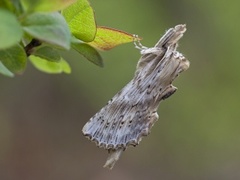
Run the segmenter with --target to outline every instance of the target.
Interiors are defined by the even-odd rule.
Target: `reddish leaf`
[[[135,40],[136,39],[133,35],[126,32],[111,28],[107,27],[99,27],[98,26],[97,31],[94,41],[87,43],[94,47],[101,50],[108,50],[113,48],[118,45],[125,43],[131,42]]]

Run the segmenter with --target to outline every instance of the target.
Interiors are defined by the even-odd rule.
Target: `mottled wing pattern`
[[[146,136],[148,134],[151,127],[158,117],[156,112],[152,112],[151,108],[148,107],[146,102],[148,98],[144,95],[144,101],[141,97],[141,94],[144,94],[144,92],[138,92],[141,88],[133,90],[128,88],[133,86],[134,81],[132,81],[126,86],[108,102],[108,104],[104,107],[87,122],[83,129],[84,135],[89,137],[91,140],[96,142],[99,147],[103,147],[106,149],[110,149],[125,148],[129,145],[137,145],[140,141],[142,136]],[[138,97],[136,96],[134,97],[137,93]]]

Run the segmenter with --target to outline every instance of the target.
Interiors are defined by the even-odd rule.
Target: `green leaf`
[[[93,10],[88,1],[86,0],[78,0],[77,2],[71,5],[62,11],[62,13],[66,20],[70,28],[70,30],[75,37],[81,40],[86,42],[90,42],[93,41],[96,33],[96,24]]]
[[[54,74],[58,74],[63,72],[68,74],[71,73],[71,69],[68,63],[63,59],[62,59],[58,62],[51,62],[42,58],[32,55],[29,58],[33,65],[39,70],[46,73]]]
[[[53,47],[44,46],[43,47],[37,48],[32,54],[36,56],[40,57],[49,61],[57,62],[60,61],[61,57],[58,51],[52,48]]]
[[[23,47],[18,44],[10,48],[4,50],[0,50],[0,60],[4,65],[4,66],[12,72],[15,73],[20,73],[25,70],[27,57],[25,52],[23,48]]]
[[[91,62],[101,67],[103,67],[103,62],[102,58],[96,49],[95,49],[89,45],[85,43],[74,43],[73,42],[72,47],[86,58]]]
[[[57,45],[57,46],[68,50],[70,47],[71,35],[67,24],[65,20],[61,14],[57,12],[53,12],[55,13],[35,13],[31,14],[24,19],[22,23],[24,30],[30,35],[37,39],[42,41],[53,45]]]
[[[0,60],[0,73],[6,76],[10,77],[14,77],[14,74],[7,69],[2,63]]]
[[[22,28],[15,15],[9,11],[0,8],[0,49],[8,48],[18,43],[21,39],[23,35],[23,31]]]
[[[11,11],[13,11],[14,7],[11,1],[7,0],[1,0],[0,3],[0,7],[6,9],[7,9]]]
[[[77,0],[21,0],[22,3],[24,8],[27,12],[37,11],[42,12],[52,12],[64,9],[65,8],[76,1]]]
[[[125,43],[132,42],[137,39],[133,36],[133,35],[123,31],[107,27],[98,27],[97,29],[97,33],[93,42],[87,43],[94,47],[101,50],[109,50],[113,48],[118,45]],[[138,38],[139,40],[142,38]]]

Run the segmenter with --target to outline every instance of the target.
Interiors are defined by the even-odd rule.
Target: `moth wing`
[[[148,135],[153,124],[158,118],[157,112],[151,113],[147,106],[144,110],[143,103],[131,104],[132,101],[127,101],[124,97],[120,100],[117,98],[123,96],[115,96],[111,102],[110,102],[97,113],[87,122],[83,128],[83,134],[91,140],[96,142],[97,146],[102,147],[106,149],[110,149],[125,148],[129,145],[134,145],[132,146],[138,145],[142,137]]]

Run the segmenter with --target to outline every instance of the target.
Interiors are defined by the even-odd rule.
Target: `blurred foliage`
[[[103,67],[103,61],[100,55],[95,48],[104,50],[108,50],[120,44],[134,41],[133,35],[122,31],[110,28],[97,27],[93,10],[88,0],[54,0],[50,2],[45,0],[27,0],[13,1],[3,0],[0,4],[0,63],[0,73],[13,78],[14,73],[22,73],[25,69],[28,57],[36,68],[44,72],[57,74],[63,72],[68,73],[72,72],[68,64],[57,51],[70,50],[71,47],[81,54],[91,62],[99,66]],[[63,67],[63,61],[69,70],[66,71],[58,67]],[[44,51],[40,51],[39,48],[41,49],[45,48]]]
[[[173,96],[162,103],[159,110],[159,120],[152,129],[152,133],[147,137],[135,148],[129,148],[112,171],[107,171],[101,167],[107,156],[105,151],[97,148],[81,135],[81,128],[90,117],[96,112],[117,92],[132,78],[137,61],[140,55],[131,43],[101,54],[105,60],[105,69],[98,68],[85,61],[81,61],[77,53],[72,50],[61,55],[70,62],[73,74],[53,76],[43,74],[36,71],[29,64],[24,75],[10,80],[0,76],[1,87],[0,94],[0,130],[1,134],[0,169],[0,178],[24,180],[37,179],[87,179],[92,180],[123,179],[127,180],[134,179],[142,180],[149,179],[157,179],[200,180],[204,179],[233,180],[240,179],[239,168],[240,164],[239,107],[240,91],[238,68],[240,64],[240,55],[238,51],[240,39],[239,32],[240,28],[239,17],[239,1],[207,0],[197,1],[183,0],[175,1],[171,0],[129,1],[113,1],[109,0],[101,1],[91,0],[91,4],[97,15],[96,19],[98,23],[125,30],[143,37],[143,45],[151,47],[167,29],[181,23],[186,23],[187,31],[180,42],[179,49],[191,62],[190,69],[182,74],[174,83],[179,89]]]

